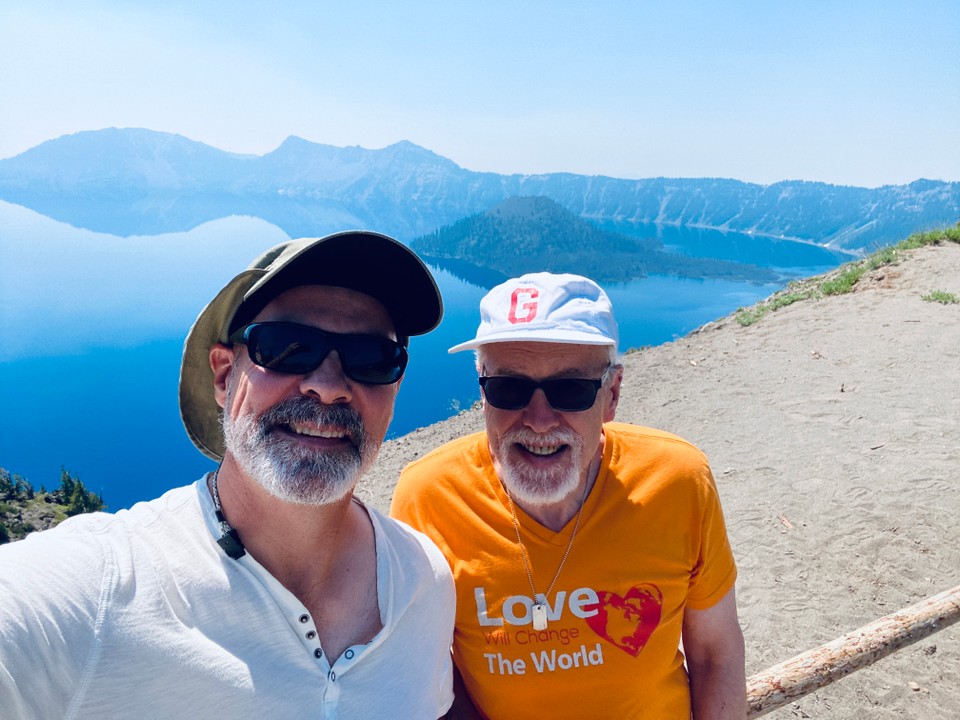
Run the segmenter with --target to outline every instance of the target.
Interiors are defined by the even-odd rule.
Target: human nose
[[[538,432],[545,432],[559,425],[560,414],[551,406],[542,388],[536,388],[524,412],[523,421],[532,430]]]
[[[314,397],[326,404],[348,403],[352,398],[352,386],[351,382],[344,372],[337,351],[331,350],[318,367],[302,376],[300,382],[300,390],[303,395]]]

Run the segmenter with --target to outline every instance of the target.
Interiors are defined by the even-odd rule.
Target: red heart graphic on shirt
[[[622,596],[612,592],[598,591],[598,603],[594,606],[587,606],[583,609],[596,609],[596,614],[585,618],[587,623],[596,634],[635,657],[642,651],[650,637],[659,624],[661,616],[663,597],[658,587],[651,584],[641,584],[631,588]]]

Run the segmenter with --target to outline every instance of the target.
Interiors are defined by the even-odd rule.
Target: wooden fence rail
[[[926,637],[960,620],[960,584],[958,586],[873,622],[820,647],[798,655],[751,677],[747,680],[748,719],[758,718],[790,702],[874,662],[899,649]]]

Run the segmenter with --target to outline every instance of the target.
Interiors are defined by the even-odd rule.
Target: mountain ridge
[[[178,135],[149,129],[110,129],[81,132],[49,140],[14,157],[0,160],[0,198],[89,229],[128,234],[184,230],[225,214],[257,215],[276,224],[293,237],[365,226],[408,240],[492,207],[512,196],[546,196],[580,217],[591,220],[639,224],[692,226],[812,241],[825,246],[860,251],[886,244],[916,231],[955,224],[960,217],[960,183],[921,179],[906,185],[886,185],[874,189],[786,179],[768,186],[721,178],[664,178],[629,179],[568,173],[504,174],[466,170],[451,160],[406,140],[373,151],[357,146],[340,148],[290,136],[266,155],[233,154]],[[97,208],[110,202],[120,207]]]

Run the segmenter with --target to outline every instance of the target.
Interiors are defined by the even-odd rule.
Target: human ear
[[[611,371],[611,377],[609,385],[609,391],[610,395],[605,408],[603,422],[610,422],[615,419],[615,415],[619,400],[623,375],[623,367],[617,364]]]
[[[215,400],[221,408],[225,407],[229,380],[233,366],[235,355],[234,348],[217,342],[211,348],[209,354],[209,360],[214,379]]]

